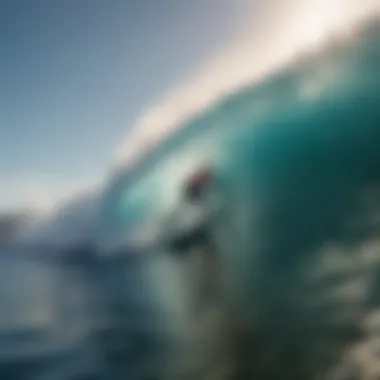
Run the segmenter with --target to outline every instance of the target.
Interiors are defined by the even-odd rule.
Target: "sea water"
[[[153,350],[160,351],[155,335],[151,333],[155,317],[152,303],[144,292],[144,277],[141,277],[141,268],[146,268],[146,264],[137,260],[135,262],[121,258],[115,261],[97,261],[94,253],[93,259],[71,262],[43,257],[19,255],[13,252],[3,252],[0,258],[0,276],[1,280],[0,299],[1,304],[0,323],[0,378],[6,380],[37,380],[126,379],[137,379],[152,366],[147,358],[156,357],[148,353]]]

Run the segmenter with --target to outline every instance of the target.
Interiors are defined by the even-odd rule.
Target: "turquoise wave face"
[[[191,121],[149,155],[132,171],[122,174],[107,196],[103,215],[106,234],[126,234],[130,231],[145,231],[147,241],[152,235],[152,229],[157,228],[173,209],[180,207],[180,193],[184,182],[193,171],[207,163],[212,169],[225,205],[225,216],[215,228],[224,275],[226,303],[234,309],[241,325],[248,326],[265,344],[265,350],[277,347],[279,359],[289,363],[297,357],[305,360],[304,374],[333,359],[332,350],[336,353],[354,336],[366,298],[370,294],[369,279],[372,273],[362,259],[352,265],[352,258],[365,249],[366,244],[376,239],[377,227],[371,215],[379,206],[376,196],[380,178],[380,24],[374,21],[343,42],[333,42],[322,51],[298,60],[266,81],[232,95],[201,116]],[[182,326],[186,326],[186,314],[191,308],[186,297],[186,285],[162,249],[150,244],[150,253],[157,256],[157,266],[149,268],[155,273],[151,286],[163,283],[156,295],[164,307],[182,318]],[[329,298],[328,293],[345,284],[344,273],[348,279],[359,279],[368,287],[358,296]],[[343,259],[344,263],[329,277],[331,266],[324,261]],[[288,366],[281,362],[283,374]]]

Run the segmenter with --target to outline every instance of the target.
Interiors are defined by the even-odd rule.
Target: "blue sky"
[[[169,87],[186,76],[196,65],[220,46],[237,28],[240,9],[230,1],[204,0],[181,1],[173,0],[32,0],[2,0],[0,4],[0,44],[1,48],[0,77],[0,210],[21,206],[30,201],[31,193],[40,193],[41,197],[60,193],[102,177],[120,140],[139,115]]]

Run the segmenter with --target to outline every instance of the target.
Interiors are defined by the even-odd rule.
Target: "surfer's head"
[[[184,189],[184,198],[189,201],[195,202],[201,200],[206,190],[209,186],[211,178],[211,174],[209,168],[202,168],[195,173],[187,182]]]

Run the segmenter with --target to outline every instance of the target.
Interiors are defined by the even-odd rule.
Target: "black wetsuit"
[[[170,242],[170,249],[176,256],[183,257],[194,254],[196,250],[200,251],[203,259],[202,259],[200,287],[200,302],[198,306],[200,308],[206,307],[216,299],[219,287],[219,274],[217,248],[213,237],[211,221],[206,220],[193,228],[182,233],[172,238]]]

